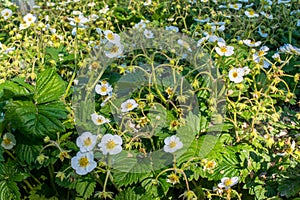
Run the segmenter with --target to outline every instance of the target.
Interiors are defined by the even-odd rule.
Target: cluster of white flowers
[[[84,132],[78,137],[76,141],[76,145],[80,148],[80,150],[76,155],[76,156],[71,159],[71,167],[75,170],[77,174],[82,175],[86,175],[97,167],[97,163],[94,159],[94,154],[93,150],[95,149],[97,142],[97,136],[89,132]],[[121,137],[117,135],[115,135],[107,134],[102,137],[101,142],[97,145],[100,149],[101,152],[102,150],[103,155],[108,155],[106,154],[114,155],[119,153],[123,150],[121,146],[123,142]]]
[[[107,57],[111,58],[115,58],[119,56],[123,53],[124,47],[121,43],[120,39],[121,39],[119,35],[109,30],[105,30],[104,33],[105,38],[107,41],[104,48],[105,49],[104,52]]]

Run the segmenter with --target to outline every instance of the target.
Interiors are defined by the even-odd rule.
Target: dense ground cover
[[[300,45],[300,4],[299,0],[225,1],[218,0],[206,1],[161,1],[157,0],[137,1],[35,1],[13,2],[1,0],[0,12],[0,199],[117,199],[121,200],[158,199],[300,199],[300,193],[300,115],[299,111]]]

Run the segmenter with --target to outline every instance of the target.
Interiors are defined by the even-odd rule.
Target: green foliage
[[[32,100],[17,100],[16,97],[28,95],[30,92],[19,84],[12,82],[5,83],[2,87],[2,90],[9,90],[14,94],[13,98],[5,106],[6,111],[5,120],[10,121],[14,128],[18,129],[26,138],[35,137],[41,138],[47,136],[55,137],[54,133],[60,131],[64,131],[64,127],[61,120],[66,118],[67,111],[64,104],[59,98],[64,94],[65,88],[65,83],[56,73],[54,69],[48,69],[39,74],[34,90],[34,94]],[[30,88],[31,92],[33,89],[28,83],[26,88]]]
[[[21,196],[20,191],[19,193],[19,188],[18,188],[16,183],[12,181],[0,181],[0,199],[15,200],[19,200]]]
[[[21,199],[21,194],[18,187],[16,182],[20,182],[27,178],[29,174],[23,172],[17,167],[17,163],[13,161],[8,161],[7,163],[3,164],[0,165],[0,199],[9,199],[7,200]]]
[[[300,192],[300,149],[300,127],[299,100],[300,60],[299,1],[265,1],[239,2],[242,6],[237,9],[233,4],[237,1],[195,1],[191,0],[169,1],[117,1],[113,0],[88,2],[78,1],[35,1],[39,7],[22,13],[8,0],[0,0],[0,12],[8,8],[12,10],[12,17],[1,13],[0,52],[0,200],[20,199],[39,200],[74,199],[158,200],[173,199],[219,199],[290,199],[299,200]],[[77,145],[78,134],[89,131],[97,135],[97,145],[106,133],[122,137],[122,152],[116,155],[103,155],[101,149],[96,145],[93,151],[97,166],[90,174],[79,176],[70,164],[70,160],[80,149]],[[100,52],[108,36],[102,33],[108,29],[117,34],[133,27],[126,39],[120,34],[121,43],[128,42],[123,47],[141,48],[124,54],[110,60]],[[174,135],[178,137],[184,146],[173,153],[164,152],[165,138]],[[95,94],[95,84],[103,84],[102,80],[108,82],[114,90],[108,95]],[[128,112],[119,111],[121,104],[129,98],[137,101],[138,107]],[[217,51],[223,39],[227,46],[235,47],[232,56],[222,55]],[[91,119],[91,114],[96,112],[108,119],[109,123],[95,125]],[[223,177],[239,179],[229,189],[219,187]],[[232,81],[233,75],[228,73],[231,69],[243,70],[241,82]],[[172,33],[164,42],[164,31],[155,32],[159,28],[166,29],[171,27],[178,28],[178,33]],[[26,13],[31,13],[37,18],[29,27],[23,27]],[[3,137],[10,132],[17,140],[11,149],[4,144],[11,142]],[[145,38],[145,29],[154,31],[154,38]],[[86,17],[87,21],[81,25],[76,17]],[[249,17],[245,12],[253,10],[258,16]],[[151,49],[144,46],[144,39],[155,48]],[[191,39],[181,44],[178,39]],[[245,43],[245,39],[251,39],[251,45]],[[139,39],[137,43],[131,43],[135,37]],[[171,41],[171,48],[164,46]],[[81,11],[80,16],[72,11]],[[269,34],[264,37],[259,31]],[[270,50],[261,50],[266,45]],[[254,42],[262,42],[257,47]],[[273,56],[277,52],[280,58]],[[71,22],[77,23],[75,28]],[[209,66],[205,72],[204,66]],[[13,2],[26,2],[18,0]]]
[[[118,186],[128,186],[141,181],[150,175],[150,171],[149,164],[150,160],[147,159],[147,158],[143,160],[139,160],[135,157],[133,157],[129,158],[124,155],[127,153],[120,153],[122,154],[116,156],[116,163],[114,163],[113,175],[115,182]]]
[[[127,188],[127,189],[119,193],[115,198],[115,200],[147,200],[151,198],[151,196],[148,196],[150,195],[146,193],[146,194],[142,191],[139,192],[143,192],[141,193],[137,193],[140,191],[137,191],[136,193],[135,189],[131,188]],[[136,189],[138,189],[137,187]]]
[[[79,195],[85,199],[88,199],[94,192],[96,185],[96,181],[91,178],[87,178],[89,179],[82,179],[77,181],[76,186],[76,191]]]

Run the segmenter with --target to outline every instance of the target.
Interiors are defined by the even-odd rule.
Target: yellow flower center
[[[133,104],[131,103],[127,103],[126,107],[127,109],[131,109],[133,106]]]
[[[254,10],[250,10],[249,13],[250,16],[253,16],[255,14]]]
[[[166,93],[169,95],[171,95],[173,93],[173,89],[169,87],[166,89]]]
[[[169,175],[168,178],[168,179],[172,184],[179,183],[179,177],[175,174],[173,173]]]
[[[79,162],[80,167],[87,167],[89,163],[89,161],[87,157],[83,157],[81,158],[80,158],[78,162]]]
[[[225,181],[225,186],[229,186],[233,184],[233,183],[230,178]]]
[[[32,18],[28,18],[28,21],[31,22],[32,20]]]
[[[94,61],[91,65],[92,68],[95,69],[96,69],[100,66],[99,63],[95,62]]]
[[[97,117],[97,122],[99,123],[103,123],[103,119],[99,117],[98,119]]]
[[[109,33],[108,32],[107,37],[109,40],[114,40],[114,36],[113,33]]]
[[[116,143],[112,140],[111,139],[108,143],[107,141],[106,148],[111,150],[112,149],[116,146]]]
[[[80,21],[81,21],[79,17],[75,17],[74,20],[76,23],[80,23]]]
[[[88,138],[84,140],[84,145],[86,146],[90,146],[92,143],[92,141],[90,137],[88,137]]]
[[[118,46],[114,45],[111,49],[110,51],[113,53],[119,52],[117,51],[119,50]]]
[[[5,145],[9,145],[11,142],[12,141],[8,138],[7,137],[3,138],[3,141]]]
[[[259,51],[258,54],[259,56],[263,56],[265,52],[263,51]]]
[[[176,147],[176,142],[175,141],[171,141],[169,145],[171,149],[172,148]]]
[[[223,53],[226,53],[227,51],[227,47],[223,46],[224,47],[220,47],[220,51]]]
[[[215,162],[213,161],[208,161],[206,165],[207,168],[214,168],[215,164]]]
[[[237,72],[233,72],[232,75],[234,78],[238,77],[238,73]]]
[[[5,16],[9,16],[9,13],[7,12],[3,15]]]
[[[235,4],[232,6],[237,9],[239,7],[237,6],[239,5]]]
[[[101,89],[102,92],[106,92],[107,91],[107,87],[106,86],[102,86]]]

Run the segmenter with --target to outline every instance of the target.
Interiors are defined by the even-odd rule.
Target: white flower
[[[248,66],[242,68],[243,72],[243,76],[244,76],[250,73],[250,70]]]
[[[230,4],[229,7],[230,8],[236,10],[240,10],[240,9],[242,6],[242,4],[238,3],[234,4]]]
[[[75,15],[83,15],[83,14],[81,11],[77,11],[76,10],[72,11],[72,14]]]
[[[169,137],[168,137],[164,139],[164,143],[165,143],[164,147],[164,151],[166,152],[173,153],[178,150],[182,148],[183,147],[183,143],[180,140],[180,138],[174,135]]]
[[[70,19],[70,25],[73,26],[77,26],[83,28],[87,27],[83,25],[88,22],[89,22],[89,19],[85,17],[81,14],[78,14],[80,15],[73,17],[75,18],[68,18],[69,21]]]
[[[98,145],[103,154],[106,155],[109,153],[110,155],[114,155],[120,153],[122,151],[122,147],[121,146],[123,142],[121,137],[117,135],[115,135],[107,134],[103,136],[100,143]]]
[[[194,19],[196,22],[205,23],[210,21],[210,18],[206,18],[202,20],[195,18]]]
[[[77,28],[75,27],[74,27],[71,32],[72,36],[75,36],[77,32]]]
[[[255,11],[251,9],[252,10],[245,11],[245,15],[250,18],[258,17],[260,15],[256,13],[255,12]]]
[[[152,38],[154,38],[154,35],[152,31],[145,29],[144,32],[144,36],[149,39]]]
[[[296,26],[299,27],[300,25],[300,19],[298,19],[297,22]]]
[[[13,147],[16,143],[16,141],[14,135],[10,133],[5,133],[7,134],[4,134],[2,139],[1,146],[5,149],[9,150],[13,148]]]
[[[268,33],[264,33],[262,32],[260,26],[258,32],[259,33],[261,37],[266,38],[268,35]]]
[[[26,14],[23,18],[24,22],[29,25],[30,25],[36,21],[36,17],[30,13]]]
[[[215,48],[215,49],[217,53],[221,56],[229,56],[233,55],[234,51],[233,52],[234,48],[235,47],[230,46],[226,46],[226,44],[222,42],[218,42],[218,46],[220,46]]]
[[[279,49],[280,52],[288,53],[289,54],[293,54],[300,55],[300,48],[298,48],[290,44],[284,44],[284,46],[281,46]]]
[[[122,103],[121,106],[121,112],[127,112],[132,110],[136,108],[137,106],[138,108],[138,105],[134,99],[128,99],[128,100]]]
[[[92,7],[96,6],[96,3],[95,2],[91,2],[87,4],[87,6]]]
[[[271,19],[272,20],[273,19],[273,15],[272,14],[268,14],[263,11],[259,13],[261,14],[267,18],[267,19]]]
[[[97,141],[97,136],[92,134],[93,133],[87,132],[85,132],[81,134],[76,140],[76,144],[80,149],[81,152],[88,152],[92,150],[95,146]]]
[[[146,6],[150,5],[152,2],[152,0],[146,0],[143,5]]]
[[[261,41],[256,41],[258,42],[252,41],[249,39],[245,39],[247,40],[242,40],[244,44],[245,44],[249,47],[256,47],[260,45],[261,43]]]
[[[291,2],[291,0],[278,0],[278,4],[285,4]]]
[[[234,68],[229,71],[229,76],[228,74],[230,81],[233,81],[235,83],[239,83],[243,81],[243,77],[245,73],[245,71],[241,68]]]
[[[204,32],[202,33],[206,36],[203,38],[199,40],[204,41],[206,41],[207,40],[212,43],[217,42],[215,41],[220,42],[225,44],[225,40],[224,39],[213,34],[213,33]]]
[[[71,160],[71,166],[75,171],[76,169],[76,173],[80,175],[85,175],[90,172],[94,169],[96,168],[97,164],[94,160],[94,156],[93,152],[89,152],[81,153],[83,152],[78,152],[75,157],[74,156]]]
[[[134,29],[142,30],[142,29],[146,28],[146,23],[142,21],[140,21],[140,22],[134,25]]]
[[[167,26],[164,28],[168,31],[172,31],[177,32],[179,31],[179,28],[175,26]]]
[[[113,89],[112,86],[107,83],[105,84],[97,84],[95,87],[95,91],[96,93],[101,95],[103,96],[107,95],[111,93]]]
[[[105,30],[104,33],[106,39],[110,42],[114,44],[120,44],[120,36],[118,34],[114,33],[113,32],[109,30]]]
[[[23,30],[28,28],[29,26],[30,28],[30,24],[25,23],[21,23],[19,27],[19,30]]]
[[[105,50],[104,52],[106,56],[110,58],[114,58],[119,56],[123,53],[123,49],[124,49],[123,45],[119,44],[115,44],[110,42],[105,45]]]
[[[261,59],[261,57],[262,57],[268,53],[266,52],[270,49],[266,46],[262,46],[258,52],[254,54],[253,55],[253,60],[257,63],[259,63]]]
[[[254,4],[255,3],[251,3],[247,5],[245,5],[245,8],[249,8],[253,6]]]
[[[5,8],[7,9],[2,10],[1,13],[2,17],[6,20],[12,16],[12,10]]]
[[[91,113],[91,118],[95,125],[100,125],[110,122],[110,120],[105,118],[104,116],[100,115],[96,114],[98,113],[93,113],[92,115]]]
[[[280,63],[283,62],[280,57],[280,54],[279,53],[275,53],[272,57],[275,61],[280,62]]]
[[[89,17],[89,20],[92,21],[96,21],[99,17],[99,16],[95,14],[91,14]]]
[[[180,39],[177,41],[179,45],[183,46],[185,48],[189,51],[192,52],[192,49],[191,49],[189,44],[185,41],[181,39]]]
[[[100,10],[99,11],[100,14],[106,14],[109,10],[109,9],[108,5],[104,5],[106,6]]]
[[[228,178],[229,177],[225,177],[221,179],[221,183],[218,184],[218,187],[223,188],[227,189],[226,190],[235,185],[238,183],[239,179],[238,177]]]
[[[196,0],[189,0],[187,1],[191,4],[194,4],[198,1]]]
[[[108,100],[111,99],[112,95],[110,94],[107,96],[106,96],[102,103],[100,105],[101,107],[105,106]]]

